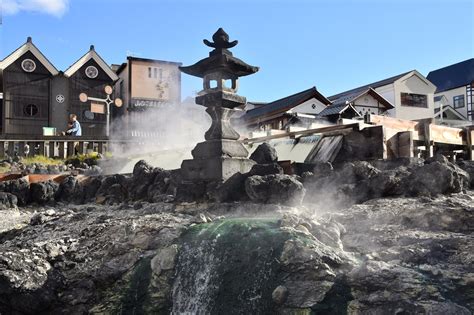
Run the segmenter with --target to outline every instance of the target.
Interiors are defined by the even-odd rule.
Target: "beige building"
[[[136,120],[144,119],[145,114],[137,114],[149,110],[153,111],[154,116],[159,110],[166,110],[178,106],[181,100],[181,73],[179,69],[182,63],[134,57],[127,57],[127,61],[121,65],[114,67],[119,78],[115,84],[115,96],[122,99],[124,105],[120,108],[115,108],[113,115],[116,118],[120,117],[121,121],[125,121],[130,128],[141,124]],[[127,130],[127,132],[133,132],[133,130]]]
[[[434,108],[434,100],[433,98],[436,87],[421,74],[416,69],[408,72],[350,90],[328,97],[331,101],[335,102],[348,96],[361,94],[370,89],[374,90],[376,94],[365,96],[359,100],[355,107],[358,111],[362,110],[362,114],[368,113],[380,113],[376,107],[382,104],[381,99],[393,105],[393,108],[386,111],[386,115],[395,118],[413,120],[427,118],[433,118],[435,113]],[[377,99],[372,96],[377,94]]]
[[[178,68],[182,63],[157,60],[133,57],[127,57],[127,62],[119,66],[116,71],[119,78],[115,86],[116,96],[120,97],[124,102],[124,107],[130,111],[135,110],[140,110],[146,108],[157,108],[171,104],[179,104],[181,96],[181,74]]]

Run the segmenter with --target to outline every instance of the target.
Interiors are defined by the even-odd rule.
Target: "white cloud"
[[[3,13],[9,15],[15,14],[21,11],[39,12],[53,15],[59,17],[63,15],[67,10],[69,6],[69,0],[1,0],[1,4]]]

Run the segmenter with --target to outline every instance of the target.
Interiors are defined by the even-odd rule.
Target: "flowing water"
[[[199,225],[189,230],[182,238],[181,248],[178,257],[177,271],[173,287],[172,302],[172,314],[230,314],[238,309],[238,314],[261,313],[271,312],[271,293],[278,284],[278,260],[284,243],[288,236],[279,229],[277,220],[259,219],[227,219],[220,222]]]

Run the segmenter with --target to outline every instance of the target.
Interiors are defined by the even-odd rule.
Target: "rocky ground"
[[[140,161],[130,176],[121,175],[96,177],[83,182],[72,176],[63,183],[27,186],[23,183],[2,183],[2,222],[0,226],[0,314],[276,314],[472,314],[474,307],[474,245],[473,240],[474,218],[473,163],[465,162],[455,165],[440,156],[426,161],[410,159],[387,162],[355,162],[337,166],[322,164],[298,175],[283,175],[270,151],[253,158],[259,163],[249,174],[238,174],[226,183],[180,184],[178,172],[153,168]]]

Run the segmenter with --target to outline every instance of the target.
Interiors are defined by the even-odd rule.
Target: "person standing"
[[[67,135],[76,136],[82,136],[82,131],[80,123],[77,120],[77,115],[73,114],[70,114],[69,118],[71,125],[71,126],[66,132]]]

